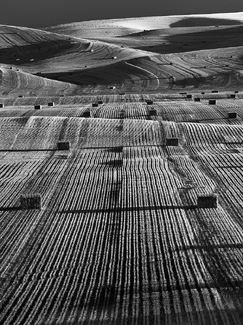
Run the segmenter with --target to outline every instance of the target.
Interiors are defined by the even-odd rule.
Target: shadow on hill
[[[0,49],[0,62],[6,64],[10,64],[21,67],[22,63],[23,64],[29,63],[31,61],[36,62],[41,61],[65,54],[69,51],[75,52],[78,47],[80,52],[80,44],[78,43],[72,44],[72,42],[68,40],[62,39],[64,40],[50,41],[40,42],[35,44],[15,46]],[[88,48],[89,44],[83,44],[84,48]]]
[[[64,72],[52,73],[48,73],[42,74],[42,76],[51,79],[68,82],[74,84],[82,86],[107,86],[116,85],[116,87],[125,83],[133,84],[132,76],[136,76],[136,80],[147,80],[152,77],[147,72],[127,64],[126,62],[132,63],[137,62],[136,59],[132,59],[125,62],[120,62],[106,66],[100,67],[95,67],[90,69],[75,71]]]
[[[2,212],[7,211],[17,211],[21,210],[21,207],[0,207],[0,211],[4,211]]]
[[[243,24],[242,26],[220,29],[222,28],[217,28],[204,31],[194,32],[189,33],[177,34],[173,33],[164,37],[164,42],[158,45],[139,47],[139,49],[162,54],[175,53],[194,51],[198,50],[211,49],[230,47],[234,47],[243,46]],[[151,41],[153,40],[153,36],[151,36]],[[163,32],[161,29],[161,36]],[[158,30],[156,33],[158,34]]]
[[[243,26],[236,26],[238,27],[227,28],[222,30],[218,29],[200,32],[184,34],[178,34],[170,35],[165,39],[171,44],[178,44],[178,50],[188,51],[206,49],[211,49],[229,47],[235,47],[243,45]]]
[[[170,27],[174,28],[175,27],[194,27],[201,26],[228,25],[238,25],[243,23],[239,20],[225,19],[201,17],[192,17],[190,18],[183,19],[174,23],[170,24]]]

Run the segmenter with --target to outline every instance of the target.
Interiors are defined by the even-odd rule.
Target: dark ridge
[[[138,49],[162,54],[175,53],[186,52],[200,50],[205,49],[205,50],[222,48],[229,47],[237,47],[243,45],[243,26],[231,26],[223,29],[217,28],[208,30],[193,32],[189,29],[187,33],[182,33],[178,32],[178,34],[172,33],[164,36],[162,30],[158,30],[156,36],[163,36],[164,42],[160,44],[155,44],[152,49],[150,46],[144,46],[138,47]]]
[[[238,20],[225,19],[211,18],[195,17],[191,17],[193,18],[187,18],[171,24],[170,27],[188,27],[205,26],[209,26],[230,25],[238,25],[242,24],[242,22]]]
[[[62,72],[46,73],[42,75],[43,77],[55,80],[60,81],[71,83],[76,85],[85,86],[95,86],[100,85],[109,87],[112,84],[116,85],[116,87],[125,83],[129,74],[133,75],[137,74],[140,78],[140,80],[147,80],[151,78],[150,74],[149,74],[142,70],[132,66],[127,65],[125,62],[119,62],[114,64],[107,66],[96,67],[84,70],[78,70],[74,72],[70,75],[70,72]],[[136,59],[133,59],[125,61],[131,63],[137,63]]]
[[[35,62],[41,61],[52,58],[57,55],[57,56],[64,55],[69,51],[73,51],[74,53],[79,44],[74,44],[69,40],[63,39],[63,40],[59,39],[56,41],[49,40],[47,41],[41,41],[35,44],[36,43],[25,45],[19,45],[21,46],[14,45],[10,47],[6,48],[0,48],[0,57],[1,63],[7,64],[11,64],[17,67],[29,63],[31,58],[34,58]],[[89,44],[85,44],[86,48],[88,48]],[[41,76],[40,72],[36,75]]]

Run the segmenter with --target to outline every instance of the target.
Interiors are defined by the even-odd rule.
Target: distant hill
[[[77,94],[83,94],[90,91],[97,93],[113,93],[121,91],[175,91],[186,88],[209,88],[221,79],[220,88],[229,88],[241,83],[241,57],[243,42],[243,12],[223,14],[147,17],[80,22],[48,27],[44,29],[38,29],[0,25],[0,61],[3,69],[12,68],[28,75],[25,79],[29,93],[41,94],[46,91],[43,87],[47,82],[44,78],[51,79],[56,81],[54,93],[61,92]],[[6,82],[1,91],[6,95],[14,90]],[[11,73],[11,78],[18,79],[19,73]],[[38,76],[33,83],[30,75]]]

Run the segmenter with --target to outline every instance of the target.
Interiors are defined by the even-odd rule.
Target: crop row
[[[222,153],[228,149],[232,149],[239,146],[242,141],[242,125],[218,125],[206,124],[184,123],[179,126],[182,130],[182,134],[184,135],[184,145],[190,150],[191,154],[197,155],[201,153],[210,154],[218,153]]]
[[[143,102],[127,102],[123,99],[115,103],[107,103],[101,99],[98,100],[102,102],[96,107],[92,107],[92,103],[98,103],[97,95],[92,102],[67,104],[60,103],[53,97],[48,100],[44,97],[43,100],[33,100],[33,98],[20,98],[15,102],[14,106],[6,106],[0,110],[0,116],[4,117],[27,116],[55,116],[78,117],[82,117],[84,112],[89,111],[91,117],[107,119],[121,119],[120,112],[124,110],[124,119],[149,119],[163,121],[186,122],[205,124],[219,124],[238,125],[242,124],[241,103],[242,100],[238,99],[234,100],[218,100],[216,105],[208,105],[207,101],[196,102],[183,100],[179,101],[156,101],[150,106]],[[236,118],[228,118],[228,113],[237,113]],[[36,111],[34,105],[42,105],[42,109]],[[150,109],[155,109],[155,116],[150,116]],[[54,103],[54,107],[46,106],[50,102]],[[8,103],[8,99],[2,101]],[[33,101],[33,107],[31,104]]]
[[[75,118],[32,116],[33,117],[0,118],[1,130],[1,150],[42,149],[56,149],[58,141],[70,141],[72,146],[85,147],[108,147],[138,145],[164,145],[166,138],[176,137],[184,147],[190,149],[192,154],[197,154],[204,151],[211,153],[215,149],[219,152],[237,147],[242,143],[242,129],[241,125],[182,123],[178,124],[171,122],[161,122],[144,120],[130,119],[121,120],[117,119],[111,119],[93,118],[89,119],[81,118]],[[174,150],[181,150],[183,147],[179,147]]]
[[[220,223],[221,218],[228,222],[227,213],[221,208],[217,211],[200,212],[196,210],[184,210],[179,190],[184,185],[185,177],[199,183],[204,182],[206,188],[212,188],[211,179],[204,173],[199,174],[198,166],[191,160],[177,162],[182,171],[175,166],[175,161],[167,161],[167,153],[160,148],[155,147],[141,148],[124,148],[122,152],[98,150],[81,150],[68,164],[64,170],[61,164],[62,176],[51,184],[46,183],[52,174],[54,180],[59,174],[57,165],[50,160],[47,175],[39,174],[31,188],[32,192],[39,188],[48,196],[45,213],[38,222],[9,272],[12,276],[8,278],[2,303],[2,320],[4,324],[54,322],[66,323],[71,319],[73,323],[98,321],[104,323],[109,319],[112,323],[119,324],[122,318],[127,324],[145,319],[146,324],[155,320],[171,324],[184,321],[189,324],[204,324],[208,317],[212,322],[230,323],[234,316],[237,301],[231,296],[226,301],[219,291],[224,271],[229,267],[230,281],[226,282],[229,288],[234,286],[234,282],[239,276],[241,269],[240,261],[235,261],[231,269],[227,260],[219,249],[214,253],[215,247],[225,244],[229,239],[224,237],[225,226]],[[217,274],[214,266],[216,256],[220,256],[222,260]]]
[[[19,163],[9,164],[13,153],[8,153],[1,162],[0,175],[5,190],[2,194],[2,201],[11,205],[21,193],[40,193],[43,199],[43,211],[3,211],[1,221],[4,228],[1,250],[3,265],[0,281],[2,286],[1,319],[3,324],[79,323],[92,322],[119,324],[141,323],[190,324],[240,324],[242,269],[240,204],[241,196],[241,156],[238,152],[231,156],[221,145],[216,152],[214,147],[223,142],[241,139],[241,126],[220,125],[124,120],[121,128],[120,120],[61,118],[33,118],[27,119],[4,119],[6,129],[3,133],[10,132],[12,123],[16,129],[11,141],[18,135],[14,148],[20,148],[22,143],[34,145],[45,135],[54,144],[60,139],[71,142],[72,159],[60,159],[59,153],[44,153],[42,159],[28,153],[15,153]],[[197,195],[218,192],[220,196],[218,209],[199,209],[195,206]],[[182,141],[178,147],[161,147],[167,137],[179,137]],[[237,167],[234,174],[227,166]]]

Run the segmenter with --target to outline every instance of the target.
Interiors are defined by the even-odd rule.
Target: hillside
[[[160,29],[169,30],[173,29],[175,27],[195,27],[199,30],[203,27],[207,26],[214,27],[220,25],[240,25],[243,21],[243,12],[237,13],[215,14],[195,15],[173,16],[165,16],[143,17],[134,18],[114,19],[94,21],[86,21],[74,23],[57,25],[45,28],[44,30],[60,34],[84,38],[92,38],[96,39],[103,38],[105,33],[105,37],[114,37],[123,36],[138,32],[142,32],[145,30],[151,31]]]
[[[177,325],[241,325],[243,316],[243,212],[242,208],[243,178],[243,88],[242,60],[243,46],[242,32],[243,13],[120,19],[74,23],[39,29],[0,25],[0,291],[0,323],[4,325],[101,325],[147,325],[154,324]]]
[[[8,26],[1,26],[1,47],[0,58],[4,68],[8,66],[39,77],[49,78],[64,83],[62,88],[68,89],[68,94],[83,94],[90,92],[98,94],[121,92],[136,92],[141,90],[146,92],[157,91],[178,91],[182,89],[219,87],[221,89],[234,89],[241,80],[242,50],[243,43],[242,34],[242,13],[236,13],[227,15],[220,14],[215,15],[195,16],[151,17],[136,19],[84,22],[51,27],[45,30]],[[105,28],[109,28],[112,34],[106,35]],[[6,94],[10,91],[4,88],[2,93]],[[102,37],[96,30],[102,31]],[[143,26],[147,28],[142,30],[139,26]],[[94,34],[85,34],[86,31]],[[72,83],[75,87],[66,84]],[[83,38],[87,36],[91,38]]]

